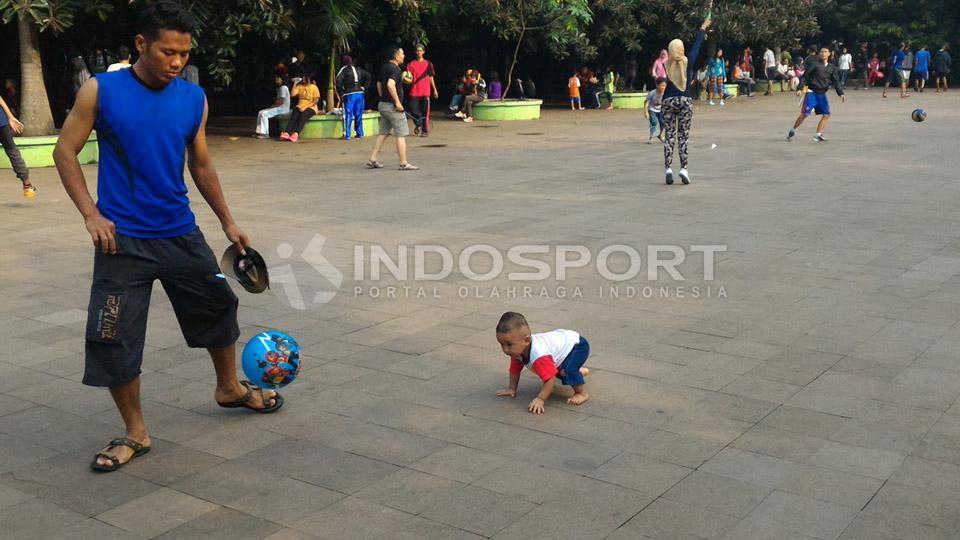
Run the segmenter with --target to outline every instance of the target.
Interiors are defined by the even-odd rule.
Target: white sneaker
[[[686,185],[690,184],[690,179],[688,171],[684,168],[680,168],[682,169],[679,172],[680,180],[681,178],[682,183]]]
[[[710,100],[708,104],[712,106],[716,104],[715,103],[713,100]]]
[[[720,106],[724,106],[725,104],[724,100],[722,98],[719,103]]]
[[[673,172],[671,168],[667,168],[665,171],[665,180],[667,185],[672,185],[674,181],[673,178]]]

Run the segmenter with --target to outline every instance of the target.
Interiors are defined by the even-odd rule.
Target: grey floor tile
[[[704,472],[695,471],[664,494],[663,498],[698,508],[702,508],[726,515],[741,518],[745,517],[771,492],[771,488],[748,483]]]
[[[414,516],[386,507],[352,497],[348,497],[297,522],[292,528],[320,538],[331,540],[346,538],[361,540],[382,538],[389,532],[406,527],[414,521]]]
[[[219,506],[164,487],[154,492],[139,498],[133,499],[126,503],[96,516],[98,520],[144,537],[154,537],[174,529],[203,515],[217,510]]]
[[[278,524],[227,508],[221,508],[202,515],[155,538],[159,540],[185,540],[189,539],[204,540],[260,540],[269,536],[281,528]]]
[[[485,536],[492,536],[534,508],[535,505],[518,498],[471,486],[452,492],[446,499],[439,502],[422,512],[422,517]]]

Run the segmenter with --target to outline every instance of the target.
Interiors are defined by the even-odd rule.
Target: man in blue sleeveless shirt
[[[205,129],[208,107],[202,89],[178,77],[190,55],[194,19],[176,2],[162,0],[146,6],[140,15],[136,45],[140,57],[131,69],[102,74],[83,85],[61,132],[54,156],[64,187],[80,211],[96,248],[86,336],[86,361],[83,384],[108,388],[126,425],[126,436],[112,441],[90,463],[94,470],[112,471],[150,450],[150,441],[140,406],[140,372],[152,285],[158,278],[171,302],[188,346],[209,349],[218,380],[214,400],[226,407],[245,407],[261,412],[274,412],[284,404],[280,395],[237,380],[234,345],[240,334],[237,319],[237,302],[198,226],[189,205],[183,170],[186,161],[197,189],[220,220],[226,237],[243,254],[250,241],[233,220],[207,148]],[[91,197],[77,155],[94,127],[99,135],[100,157],[96,204]]]

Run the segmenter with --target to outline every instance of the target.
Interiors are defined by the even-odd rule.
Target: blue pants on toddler
[[[584,378],[579,369],[584,365],[589,356],[590,348],[588,341],[581,336],[579,341],[567,356],[561,365],[560,369],[566,373],[566,375],[557,375],[557,377],[563,384],[572,386],[585,384]]]

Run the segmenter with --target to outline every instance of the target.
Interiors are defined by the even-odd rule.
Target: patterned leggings
[[[679,149],[681,167],[686,169],[688,162],[688,139],[692,123],[693,109],[693,103],[692,98],[684,96],[667,98],[663,100],[662,110],[665,126],[664,151],[665,167],[670,168],[673,162],[674,144],[676,143]]]

